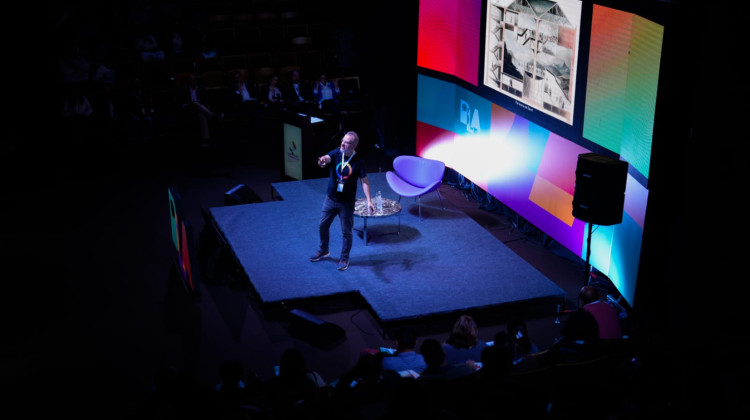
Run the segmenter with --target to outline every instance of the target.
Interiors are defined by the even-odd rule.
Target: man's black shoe
[[[310,257],[310,261],[315,262],[322,260],[324,258],[329,256],[331,254],[327,251],[323,252],[324,251],[318,251],[317,253]]]

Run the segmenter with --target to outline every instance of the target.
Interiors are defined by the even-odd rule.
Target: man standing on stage
[[[343,238],[338,270],[342,271],[347,269],[349,265],[349,255],[352,245],[352,236],[354,212],[357,190],[357,180],[361,181],[363,191],[366,198],[369,212],[374,212],[375,208],[371,200],[370,187],[366,172],[364,160],[354,151],[360,139],[355,132],[349,131],[343,137],[340,147],[318,158],[318,166],[323,167],[330,164],[330,176],[319,225],[320,242],[318,252],[309,259],[316,263],[329,255],[329,236],[330,226],[337,215],[339,216]]]

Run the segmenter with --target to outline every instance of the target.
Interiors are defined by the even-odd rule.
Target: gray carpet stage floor
[[[367,230],[370,240],[366,246],[362,237],[363,219],[355,217],[355,233],[348,271],[336,270],[341,243],[341,231],[337,218],[331,228],[331,257],[314,263],[308,260],[318,247],[318,223],[327,180],[321,179],[281,182],[272,185],[282,200],[277,201],[209,208],[210,212],[260,299],[266,303],[323,297],[358,292],[382,323],[537,300],[561,303],[565,300],[565,292],[535,268],[517,255],[463,212],[449,207],[441,209],[439,196],[433,192],[422,198],[423,220],[419,220],[416,201],[412,198],[402,198],[402,214],[379,219],[369,218]],[[380,189],[384,198],[399,199],[388,186],[384,173],[370,173],[369,177],[373,194]],[[550,310],[555,311],[555,303],[550,303]]]

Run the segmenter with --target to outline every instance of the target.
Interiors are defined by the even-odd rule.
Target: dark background
[[[282,308],[263,308],[246,289],[200,283],[201,297],[188,296],[173,274],[165,188],[176,185],[183,194],[196,235],[203,229],[200,208],[223,205],[223,193],[241,182],[251,187],[262,200],[273,200],[270,184],[283,179],[276,161],[266,158],[276,151],[272,129],[249,140],[244,130],[222,129],[218,146],[209,152],[177,147],[170,135],[148,150],[118,143],[73,144],[58,128],[56,61],[59,46],[55,24],[63,9],[73,10],[97,20],[97,10],[107,10],[104,2],[52,2],[13,5],[5,18],[14,25],[6,25],[6,133],[2,141],[2,248],[6,304],[2,306],[4,346],[2,361],[4,388],[15,391],[8,396],[29,411],[86,413],[90,407],[126,412],[149,395],[151,375],[159,368],[175,366],[209,387],[219,378],[214,373],[223,359],[240,359],[247,369],[267,378],[283,349],[292,346],[303,348],[311,366],[332,381],[354,363],[361,348],[393,344],[358,302],[317,302],[306,309],[347,330],[347,342],[333,349],[321,349],[289,335],[289,314]],[[664,53],[662,104],[657,119],[654,154],[660,166],[652,168],[651,192],[638,295],[639,303],[627,320],[640,346],[677,371],[668,385],[677,387],[699,377],[699,395],[709,396],[718,389],[726,405],[745,390],[748,312],[744,309],[744,256],[745,130],[747,83],[743,83],[737,23],[716,26],[721,12],[684,2],[679,30],[666,29],[669,45],[683,45]],[[365,127],[383,129],[383,149],[371,151],[372,161],[385,169],[395,153],[409,153],[413,145],[416,81],[416,2],[369,2],[318,1],[319,11],[325,11],[351,41],[351,48],[340,52],[348,66],[339,70],[359,75],[380,122]],[[445,185],[446,196],[564,288],[573,307],[582,276],[581,263],[544,244],[533,230],[524,233],[511,216],[480,208],[479,195]],[[527,319],[540,347],[549,346],[560,331],[549,316]],[[452,318],[416,321],[421,337],[446,337]],[[476,314],[485,339],[504,327],[504,314]],[[160,2],[108,2],[117,11]]]

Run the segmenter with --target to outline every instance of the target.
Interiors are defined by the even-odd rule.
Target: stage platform
[[[354,244],[350,256],[350,267],[345,271],[336,270],[341,244],[341,231],[337,218],[331,228],[330,258],[313,263],[308,258],[318,250],[318,226],[327,178],[274,183],[273,188],[280,199],[276,201],[209,208],[216,227],[229,245],[260,300],[267,303],[327,297],[356,293],[368,304],[373,314],[383,323],[524,303],[543,303],[552,314],[566,299],[565,291],[516,254],[459,209],[447,207],[443,211],[438,195],[433,192],[422,198],[423,220],[419,220],[416,200],[403,197],[401,215],[380,219],[370,218],[367,227],[369,241],[366,246],[362,237],[363,219],[355,218]],[[384,173],[372,173],[368,175],[374,195],[380,189],[384,198],[399,199],[388,186]]]

